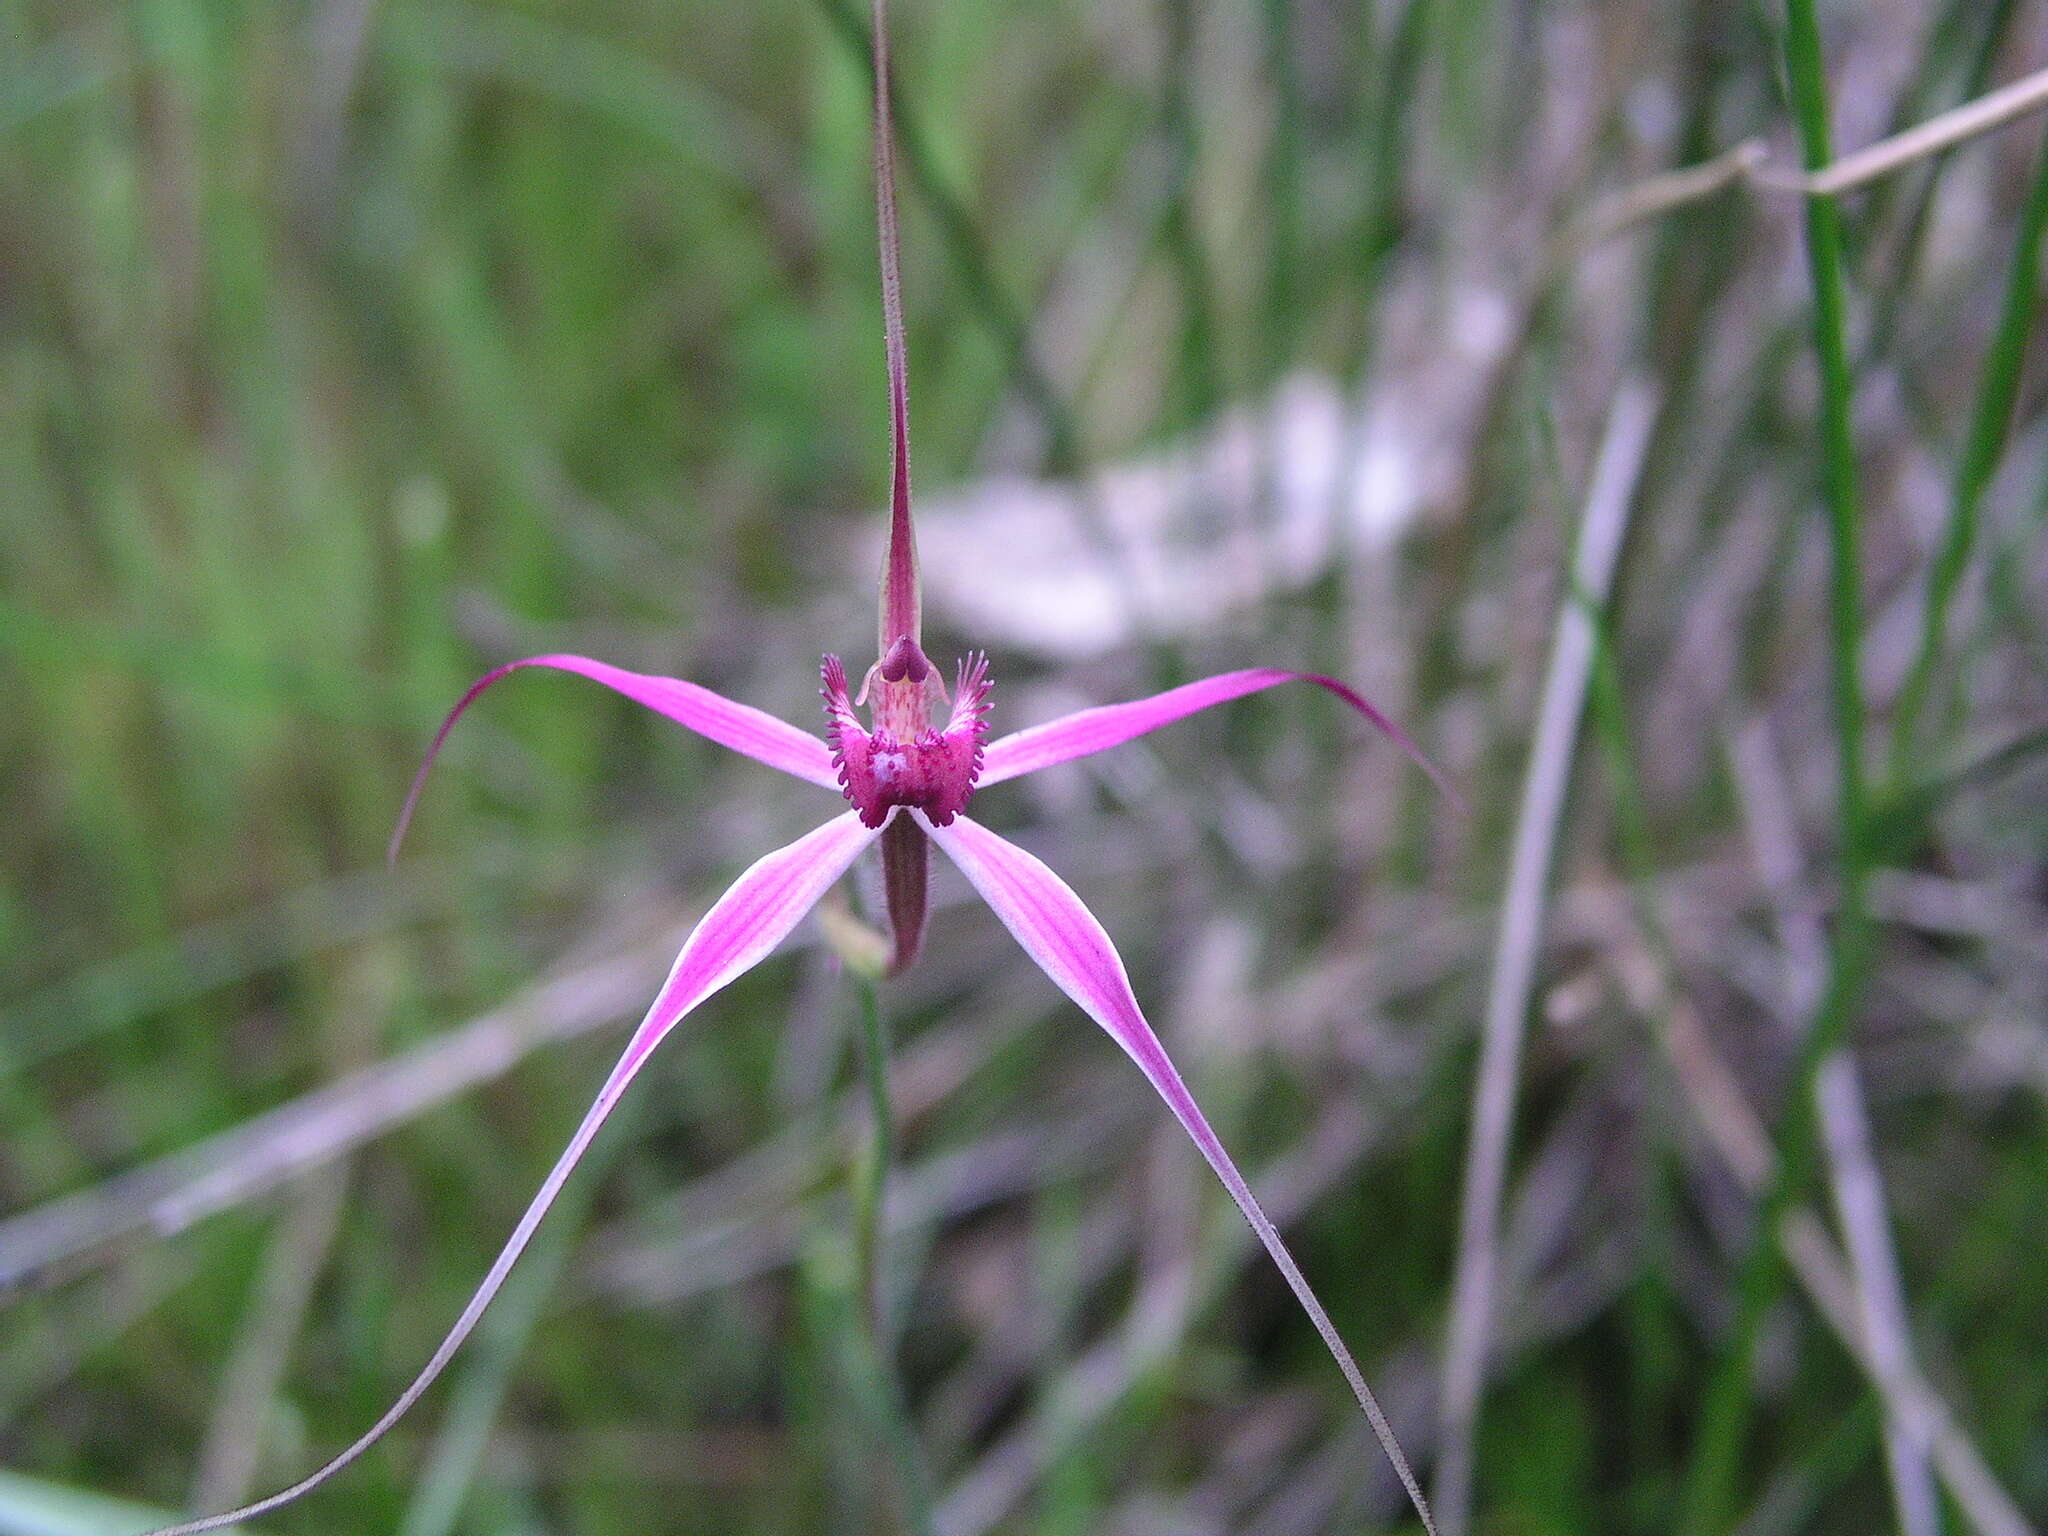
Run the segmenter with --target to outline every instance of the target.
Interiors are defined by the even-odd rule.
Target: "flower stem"
[[[882,1291],[880,1261],[888,1168],[894,1153],[893,1114],[887,1079],[888,1044],[875,983],[864,976],[854,980],[862,1032],[861,1063],[869,1100],[871,1141],[856,1162],[854,1192],[854,1245],[860,1302],[870,1334],[879,1342],[886,1333],[885,1305]]]
[[[887,1079],[888,1040],[874,980],[856,974],[853,979],[861,1025],[861,1060],[870,1105],[871,1139],[853,1166],[854,1244],[857,1325],[853,1330],[846,1372],[876,1433],[897,1468],[897,1493],[904,1529],[914,1536],[932,1536],[931,1493],[913,1423],[893,1367],[882,1263],[888,1170],[894,1153],[893,1114]]]

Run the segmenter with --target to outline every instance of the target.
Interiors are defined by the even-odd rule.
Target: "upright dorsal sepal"
[[[899,640],[921,641],[921,604],[911,504],[907,408],[907,371],[901,299],[898,221],[895,190],[890,71],[885,0],[874,0],[872,11],[875,104],[874,113],[874,151],[878,231],[891,425],[892,472],[890,529],[882,583],[878,654],[887,656]]]

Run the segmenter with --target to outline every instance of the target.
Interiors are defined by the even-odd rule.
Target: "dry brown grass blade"
[[[195,1145],[0,1222],[0,1298],[134,1238],[172,1235],[223,1208],[264,1194],[448,1099],[510,1071],[536,1048],[596,1030],[640,1008],[672,954],[673,915],[621,949],[538,984],[516,999],[411,1051],[346,1076]]]
[[[227,1365],[192,1482],[189,1504],[200,1509],[232,1507],[248,1499],[265,1450],[272,1403],[309,1309],[318,1279],[338,1232],[348,1185],[346,1163],[310,1174],[298,1196],[279,1220],[245,1311],[248,1322]]]
[[[1474,1431],[1494,1313],[1500,1217],[1525,1022],[1545,917],[1551,863],[1597,640],[1587,606],[1604,604],[1657,411],[1656,395],[1645,382],[1624,382],[1611,407],[1579,531],[1569,590],[1563,598],[1524,780],[1486,1008],[1463,1184],[1457,1265],[1444,1361],[1438,1456],[1432,1496],[1444,1536],[1462,1536],[1470,1516]]]
[[[1913,1357],[1903,1286],[1891,1235],[1882,1181],[1873,1152],[1863,1094],[1847,1050],[1836,1052],[1819,1067],[1815,1088],[1837,1218],[1844,1234],[1861,1330],[1874,1370],[1895,1383],[1912,1373]],[[1825,984],[1825,938],[1815,911],[1798,900],[1802,863],[1787,785],[1764,723],[1758,722],[1741,731],[1730,744],[1734,775],[1761,881],[1773,897],[1780,944],[1786,954],[1788,1021],[1809,1018]],[[1894,1416],[1886,1427],[1886,1456],[1902,1536],[1939,1536],[1940,1514],[1925,1446]]]
[[[1864,185],[1915,162],[1993,130],[2048,105],[2048,68],[2043,68],[1918,125],[1837,160],[1824,169],[1793,181],[1788,189],[1816,196],[1838,194]]]
[[[1569,248],[1579,250],[1614,236],[1643,221],[1708,198],[1739,184],[1803,196],[1831,196],[1857,189],[2048,106],[2048,68],[2043,68],[1917,125],[1836,160],[1820,171],[1802,175],[1773,168],[1766,144],[1749,139],[1705,162],[1652,176],[1605,199],[1585,220]]]

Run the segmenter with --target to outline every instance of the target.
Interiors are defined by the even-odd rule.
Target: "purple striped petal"
[[[880,833],[863,827],[850,811],[752,865],[703,917],[684,945],[660,993],[487,1274],[424,1368],[369,1430],[321,1468],[285,1490],[236,1510],[151,1532],[147,1536],[191,1536],[260,1517],[298,1499],[356,1461],[383,1437],[436,1380],[489,1306],[589,1145],[655,1047],[692,1009],[768,956]]]
[[[574,654],[550,654],[511,662],[490,671],[471,686],[445,717],[414,779],[389,844],[388,855],[394,860],[432,767],[457,720],[486,689],[515,670],[542,666],[592,679],[726,747],[836,793],[840,787],[829,749],[821,739],[758,709],[731,700],[687,680],[637,673]]]
[[[1377,727],[1411,757],[1456,804],[1463,801],[1445,777],[1402,729],[1355,690],[1329,676],[1258,667],[1221,674],[1135,701],[1085,709],[1053,721],[1021,730],[994,741],[986,749],[978,788],[1103,751],[1207,708],[1292,681],[1310,682],[1332,693]]]
[[[1039,859],[961,814],[944,828],[913,812],[1046,975],[1130,1055],[1196,1144],[1265,1247],[1341,1369],[1431,1536],[1435,1530],[1427,1503],[1381,1409],[1351,1355],[1272,1224],[1210,1126],[1138,1006],[1123,963],[1102,926],[1074,892]]]

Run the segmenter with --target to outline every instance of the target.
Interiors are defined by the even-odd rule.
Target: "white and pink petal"
[[[1120,956],[1099,921],[1064,881],[1037,857],[962,814],[943,827],[920,815],[919,820],[1045,974],[1131,1057],[1201,1152],[1260,1240],[1340,1368],[1427,1529],[1435,1531],[1427,1502],[1380,1406],[1344,1342],[1273,1225],[1208,1122],[1139,1007]]]
[[[593,680],[723,746],[803,780],[831,790],[839,787],[831,752],[823,740],[760,710],[683,679],[638,673],[581,655],[558,653],[520,659],[492,669],[471,686],[445,716],[414,778],[387,850],[395,858],[431,770],[455,724],[482,693],[508,675],[530,667],[569,672]]]
[[[149,1532],[146,1536],[195,1536],[252,1520],[297,1500],[355,1462],[377,1443],[434,1383],[484,1314],[598,1132],[655,1048],[690,1011],[771,954],[878,835],[848,812],[750,866],[702,918],[684,944],[664,984],[603,1086],[470,1300],[421,1371],[365,1433],[316,1471],[276,1494],[231,1511]]]
[[[1289,682],[1310,682],[1335,696],[1385,734],[1429,775],[1455,802],[1459,798],[1445,777],[1402,729],[1362,695],[1338,679],[1324,675],[1270,668],[1253,668],[1216,675],[1137,700],[1093,707],[1003,736],[987,746],[979,783],[983,787],[1110,749],[1200,711]]]

